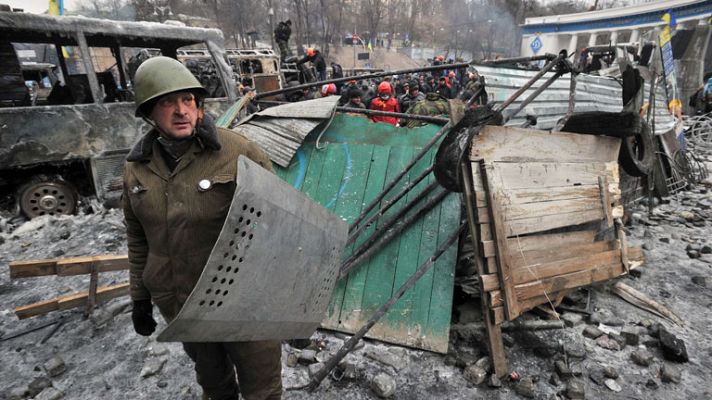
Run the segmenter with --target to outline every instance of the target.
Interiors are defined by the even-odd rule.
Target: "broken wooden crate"
[[[100,255],[102,256],[88,256],[54,259],[31,260],[25,261],[12,261],[9,266],[11,279],[25,278],[56,275],[60,276],[91,275],[88,291],[73,293],[15,308],[15,312],[19,319],[23,319],[48,313],[54,311],[84,307],[87,316],[95,305],[129,293],[129,283],[123,283],[98,288],[98,273],[103,272],[128,270],[128,261],[127,256]]]
[[[620,220],[623,210],[620,201],[619,177],[617,161],[621,140],[612,137],[541,131],[508,127],[486,126],[473,138],[469,162],[462,165],[465,202],[473,245],[477,250],[476,261],[489,344],[496,375],[501,376],[507,373],[500,327],[503,322],[513,320],[526,311],[541,304],[553,304],[571,290],[622,275],[642,263],[641,248],[628,248]]]

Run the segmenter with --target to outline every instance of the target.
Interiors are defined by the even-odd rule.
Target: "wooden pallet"
[[[480,287],[491,353],[496,374],[503,377],[507,372],[499,325],[515,319],[524,312],[543,304],[555,304],[567,293],[577,288],[621,276],[642,262],[641,248],[628,248],[620,222],[623,210],[619,203],[620,195],[617,157],[621,140],[616,138],[487,126],[473,139],[470,163],[463,165],[462,174],[469,225],[477,253]]]

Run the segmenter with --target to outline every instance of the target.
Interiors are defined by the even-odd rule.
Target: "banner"
[[[674,115],[678,115],[681,111],[682,103],[678,97],[676,73],[675,69],[671,39],[671,28],[676,25],[674,16],[670,10],[661,17],[666,23],[658,38],[662,64],[667,104],[670,111]]]

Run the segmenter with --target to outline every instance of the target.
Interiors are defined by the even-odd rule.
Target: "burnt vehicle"
[[[213,29],[191,28],[145,22],[124,22],[72,17],[57,17],[0,11],[0,132],[0,189],[27,217],[73,213],[80,198],[94,195],[101,201],[114,205],[120,194],[122,165],[129,148],[148,127],[142,120],[135,117],[131,78],[141,61],[159,54],[176,59],[181,49],[200,49],[212,59],[214,80],[208,89],[211,94],[206,101],[207,111],[218,116],[237,99],[232,71],[225,58],[222,32]],[[32,94],[25,80],[28,72],[19,61],[16,50],[28,46],[44,48],[36,53],[43,56],[35,62],[56,65],[56,80],[46,98],[33,102]]]

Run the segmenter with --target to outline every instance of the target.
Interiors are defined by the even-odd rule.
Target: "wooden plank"
[[[585,135],[562,132],[553,132],[513,127],[485,126],[478,135],[474,137],[470,155],[470,159],[484,158],[490,161],[527,160],[562,162],[604,162],[617,160],[621,139],[605,136]]]
[[[91,273],[92,264],[96,264],[97,272],[105,272],[125,270],[129,269],[128,258],[126,255],[100,255],[98,256],[92,256],[76,257],[57,260],[56,266],[57,276],[69,276],[87,274]]]
[[[511,221],[541,217],[554,216],[561,214],[575,213],[601,207],[601,202],[600,193],[596,193],[594,196],[587,198],[556,200],[541,202],[522,204],[513,204],[503,206],[503,212],[505,221]],[[505,194],[502,198],[507,198]]]
[[[609,178],[609,182],[619,182],[617,161],[605,163],[560,163],[555,162],[545,163],[539,162],[513,163],[497,162],[493,164],[501,179],[497,184],[506,192],[512,189],[560,187],[569,187],[583,185],[598,185],[598,176],[605,176]]]
[[[493,365],[494,373],[497,377],[504,376],[508,372],[506,359],[500,326],[495,323],[490,312],[491,305],[488,300],[482,284],[480,284],[481,302],[482,312],[488,339],[487,345]],[[469,228],[473,232],[480,228],[476,224],[476,211],[477,203],[473,200],[475,194],[472,185],[472,180],[463,178],[462,183],[465,206]],[[461,177],[470,177],[474,176],[472,170],[473,164],[469,164],[461,163]],[[476,264],[479,277],[485,276],[485,265],[479,256]],[[481,239],[477,238],[477,235],[473,234],[471,239],[474,241],[473,245],[476,249]],[[473,166],[478,169],[478,165]]]
[[[22,306],[16,308],[15,312],[19,319],[24,319],[35,316],[43,315],[53,311],[70,309],[82,306],[86,303],[88,292],[84,291],[58,297]],[[97,303],[107,301],[114,298],[129,294],[129,283],[122,283],[116,285],[97,288]]]
[[[334,212],[348,223],[351,223],[359,214],[364,202],[364,196],[366,192],[366,185],[368,178],[374,146],[368,144],[364,145],[350,145],[350,154],[352,155],[351,166],[351,171],[346,171],[344,180],[345,190],[338,200]],[[339,319],[345,296],[348,279],[340,279],[337,282],[329,304],[327,308],[327,319],[321,324],[325,326],[335,327],[339,325]],[[345,251],[345,255],[350,253],[353,249],[353,244]]]
[[[488,314],[492,315],[491,316],[492,323],[498,326],[502,324],[502,323],[506,321],[504,307],[500,306],[501,307],[496,307],[491,309]]]
[[[499,307],[503,305],[502,291],[500,290],[494,290],[492,291],[487,293],[488,298],[488,302],[492,308]]]
[[[98,288],[96,292],[96,302],[99,303],[107,301],[111,299],[129,294],[129,282],[120,284]],[[85,291],[61,297],[57,299],[58,308],[61,310],[66,310],[84,306],[87,301],[89,293]]]
[[[543,280],[551,277],[563,275],[575,272],[611,264],[616,260],[620,260],[620,249],[606,251],[602,253],[594,253],[578,257],[570,258],[544,264],[532,265],[512,270],[512,279],[516,285],[522,284],[527,282]]]
[[[446,252],[442,254],[432,269],[434,274],[432,287],[428,321],[425,335],[428,336],[444,338],[444,345],[439,351],[443,353],[447,352],[450,325],[451,325],[455,270],[457,262],[457,246],[451,246]],[[451,193],[443,199],[440,208],[440,218],[437,231],[438,235],[436,242],[438,246],[442,245],[453,233],[461,218],[460,197],[458,193]]]
[[[547,293],[551,293],[562,290],[575,288],[592,284],[598,282],[615,278],[623,273],[623,269],[619,260],[616,262],[606,266],[602,266],[585,270],[557,276],[539,281],[527,283],[515,286],[516,296],[518,300],[523,300]]]
[[[500,286],[499,279],[496,273],[487,273],[479,275],[479,279],[480,287],[483,292],[488,292],[494,290],[499,290]]]
[[[573,212],[550,216],[544,216],[517,220],[506,222],[504,227],[507,237],[511,237],[521,235],[545,231],[565,227],[578,225],[594,221],[600,221],[605,217],[602,210],[599,206],[597,209]]]
[[[59,309],[58,305],[57,298],[54,299],[46,300],[22,306],[15,308],[15,312],[16,316],[20,319],[24,319],[35,316],[39,315],[43,315],[48,313]]]
[[[571,244],[562,246],[552,241],[552,245],[549,249],[524,251],[520,251],[514,246],[510,246],[511,251],[510,258],[514,270],[529,265],[545,264],[552,262],[586,255],[599,253],[620,248],[620,243],[616,239],[611,241],[601,241],[589,243]]]
[[[483,180],[484,189],[487,194],[489,211],[493,223],[492,227],[494,228],[492,232],[496,250],[497,270],[501,288],[504,292],[504,305],[505,315],[508,320],[512,320],[519,315],[516,296],[513,287],[511,277],[510,264],[505,231],[506,227],[498,198],[499,182],[501,182],[500,177],[493,165],[480,161],[480,170]]]
[[[56,275],[56,265],[57,259],[41,259],[37,260],[13,261],[9,263],[10,279],[15,279],[41,276]]]
[[[598,185],[581,185],[579,186],[567,186],[547,188],[528,188],[512,189],[507,191],[505,200],[505,205],[516,204],[524,204],[560,200],[567,200],[585,198],[593,198],[599,196],[600,191]]]
[[[613,226],[612,203],[609,195],[608,186],[608,182],[607,178],[603,176],[599,176],[598,181],[599,184],[600,200],[605,213],[607,225],[609,228]]]
[[[368,265],[363,264],[354,269],[349,275],[344,297],[341,314],[339,318],[339,327],[345,328],[349,331],[355,332],[360,327],[352,325],[351,321],[360,321],[360,315],[362,311],[361,303],[364,296],[364,288],[366,279],[368,272]],[[388,162],[389,148],[381,146],[374,146],[372,155],[369,160],[370,166],[363,196],[363,201],[359,206],[359,212],[379,194],[385,185],[386,171]],[[368,239],[376,228],[376,223],[367,228],[356,241],[352,249],[356,248]],[[367,316],[364,320],[368,320]]]
[[[590,243],[595,240],[596,230],[582,230],[562,233],[544,234],[512,238],[508,239],[508,247],[516,249],[524,252],[538,250],[545,250],[549,248],[552,243],[556,243],[560,246],[572,245],[582,243]]]

